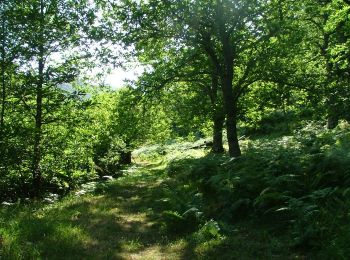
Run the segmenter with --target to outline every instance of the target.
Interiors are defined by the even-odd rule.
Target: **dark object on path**
[[[191,149],[196,149],[207,148],[211,148],[213,145],[213,141],[203,141],[205,142],[191,147]]]
[[[121,165],[130,165],[132,162],[132,151],[122,151],[120,155],[120,159],[119,161]]]

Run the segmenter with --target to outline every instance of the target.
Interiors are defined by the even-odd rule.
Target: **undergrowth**
[[[207,219],[213,218],[219,222],[233,225],[245,222],[254,223],[270,231],[272,235],[287,234],[288,240],[288,247],[293,251],[303,252],[308,255],[325,259],[347,259],[350,255],[349,245],[350,213],[349,209],[350,203],[350,127],[344,123],[334,130],[327,130],[321,126],[312,123],[294,132],[293,136],[286,136],[276,139],[262,138],[253,141],[249,140],[244,141],[244,155],[239,158],[231,159],[227,157],[209,154],[199,159],[181,159],[170,162],[168,169],[169,176],[188,183],[199,191],[195,195],[203,198],[200,207]]]
[[[327,130],[318,124],[311,123],[288,136],[274,138],[268,137],[242,141],[243,157],[231,158],[225,155],[215,155],[204,149],[198,149],[198,143],[173,143],[168,145],[144,147],[133,154],[138,164],[123,172],[124,177],[110,182],[90,183],[63,200],[44,205],[40,203],[26,205],[18,204],[1,208],[0,231],[0,259],[26,259],[50,256],[72,256],[89,257],[87,252],[96,255],[101,254],[109,259],[128,259],[131,253],[147,251],[150,243],[155,247],[163,246],[163,251],[170,250],[174,259],[294,259],[298,258],[315,259],[348,259],[350,255],[349,245],[350,213],[350,126],[344,123],[333,130]],[[136,218],[134,225],[144,231],[125,231],[128,223],[117,221],[122,213],[126,219]],[[64,254],[58,252],[57,246],[65,249]],[[160,255],[151,255],[149,259],[158,259]],[[119,245],[113,249],[112,241]],[[125,235],[132,236],[127,240],[123,239]],[[117,238],[115,232],[123,235]],[[125,250],[125,254],[116,252]]]

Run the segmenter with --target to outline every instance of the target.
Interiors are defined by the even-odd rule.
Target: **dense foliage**
[[[345,259],[350,256],[348,247],[349,207],[350,132],[348,123],[350,104],[350,2],[346,0],[303,1],[283,0],[140,0],[10,0],[0,2],[0,86],[0,202],[5,206],[64,196],[86,183],[121,177],[127,164],[161,161],[166,168],[162,174],[177,184],[169,208],[162,211],[162,231],[191,235],[193,240],[220,239],[229,233],[230,225],[246,223],[263,226],[275,232],[286,232],[290,248],[322,257]],[[99,68],[126,67],[136,63],[145,70],[138,78],[115,88],[102,84],[91,74]],[[199,149],[206,156],[192,156]],[[3,240],[0,232],[0,258]]]
[[[288,246],[302,252],[319,252],[319,257],[342,259],[350,255],[346,245],[349,238],[346,231],[349,227],[348,199],[349,185],[349,125],[345,123],[333,130],[327,130],[319,125],[310,123],[306,127],[296,130],[293,136],[286,136],[278,138],[262,138],[258,140],[245,140],[243,144],[245,156],[234,160],[229,158],[215,155],[208,155],[200,159],[178,158],[170,163],[168,167],[168,175],[189,184],[191,188],[188,192],[193,195],[192,199],[183,200],[182,206],[177,209],[182,214],[190,208],[194,208],[199,212],[204,212],[207,217],[228,223],[240,223],[248,220],[270,229],[277,234],[281,232],[287,232],[290,240]]]

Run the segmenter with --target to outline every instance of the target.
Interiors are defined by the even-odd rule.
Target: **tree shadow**
[[[179,160],[173,169],[166,169],[172,178],[165,174],[164,168],[151,165],[142,168],[120,179],[102,184],[94,194],[87,194],[80,197],[74,196],[67,198],[62,201],[35,211],[30,208],[18,214],[15,238],[22,249],[22,259],[35,259],[39,258],[48,259],[293,259],[285,257],[289,250],[283,250],[287,242],[283,243],[269,234],[262,227],[249,227],[245,224],[237,227],[237,231],[228,234],[224,237],[212,239],[197,239],[198,226],[193,226],[191,231],[185,230],[169,230],[164,212],[169,211],[183,213],[187,208],[195,194],[196,190],[192,187],[188,188],[190,182],[183,173],[183,167],[189,167],[194,164],[203,164],[203,160],[191,159]],[[6,219],[10,219],[11,214],[7,214]]]
[[[186,259],[192,254],[185,237],[177,234],[169,234],[163,227],[162,211],[171,209],[164,192],[165,186],[161,179],[157,178],[161,172],[147,170],[144,175],[118,180],[107,185],[96,194],[83,196],[78,198],[69,198],[50,207],[34,212],[27,211],[18,219],[17,234],[18,243],[22,246],[23,255],[27,258],[40,257],[46,259],[141,259],[141,254],[152,259],[180,259]]]

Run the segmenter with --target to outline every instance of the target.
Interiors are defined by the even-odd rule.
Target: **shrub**
[[[348,198],[350,179],[350,155],[349,151],[350,143],[350,128],[346,125],[340,125],[336,130],[328,130],[318,124],[308,124],[304,127],[294,132],[294,136],[272,139],[262,139],[255,141],[248,141],[244,154],[240,159],[230,159],[225,157],[215,158],[209,155],[193,163],[188,174],[190,180],[198,185],[199,189],[203,196],[205,206],[204,211],[208,217],[215,217],[231,222],[240,221],[247,218],[254,219],[259,222],[269,223],[272,227],[292,231],[291,235],[294,240],[294,245],[299,247],[319,249],[326,248],[331,252],[337,251],[340,255],[344,255],[347,251],[341,239],[349,239],[343,231],[348,227],[349,215],[347,206],[350,202]]]

